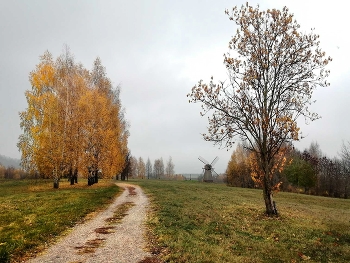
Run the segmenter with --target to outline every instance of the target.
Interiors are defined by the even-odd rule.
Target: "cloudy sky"
[[[200,173],[202,165],[197,158],[201,156],[211,162],[217,155],[219,159],[215,167],[217,172],[225,172],[232,150],[221,149],[203,140],[200,134],[206,131],[206,118],[201,118],[199,105],[189,104],[186,95],[200,79],[207,81],[213,75],[215,79],[224,81],[227,77],[223,63],[223,54],[228,51],[228,42],[236,29],[235,25],[224,13],[224,9],[242,5],[246,1],[210,0],[180,0],[176,1],[160,0],[112,0],[108,1],[38,0],[0,0],[0,154],[15,158],[21,158],[16,145],[20,132],[18,112],[26,109],[25,90],[31,88],[28,79],[30,71],[34,69],[44,51],[49,50],[55,58],[60,55],[65,44],[69,46],[77,62],[81,62],[87,68],[92,68],[93,59],[100,57],[109,77],[115,85],[121,85],[122,89],[121,97],[130,125],[129,148],[134,156],[153,161],[162,156],[165,162],[172,155],[176,173]],[[324,153],[330,157],[336,156],[340,149],[342,141],[350,141],[349,94],[350,75],[348,64],[350,57],[348,20],[348,10],[343,1],[291,1],[249,1],[254,7],[258,3],[262,9],[288,7],[300,24],[302,32],[309,32],[313,27],[320,36],[321,46],[333,59],[331,66],[330,88],[318,88],[314,95],[316,102],[312,109],[320,114],[323,118],[308,125],[299,123],[306,138],[294,145],[301,150],[309,146],[312,141],[317,141]]]

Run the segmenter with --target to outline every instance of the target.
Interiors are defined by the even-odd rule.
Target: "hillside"
[[[20,160],[18,159],[8,157],[0,154],[0,164],[6,167],[11,167],[11,166],[16,168],[20,168]]]

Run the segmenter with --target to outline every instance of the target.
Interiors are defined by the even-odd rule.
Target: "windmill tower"
[[[213,179],[212,172],[215,172],[217,174],[214,170],[213,166],[215,165],[218,160],[218,157],[217,157],[209,164],[210,163],[203,158],[200,155],[198,159],[205,164],[204,169],[203,167],[204,172],[203,179],[204,182],[213,182]]]

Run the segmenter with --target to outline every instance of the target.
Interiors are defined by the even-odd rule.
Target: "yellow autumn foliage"
[[[36,68],[28,75],[32,88],[25,93],[28,105],[27,109],[19,114],[21,121],[20,125],[23,131],[19,138],[18,146],[22,154],[22,165],[25,170],[39,173],[44,176],[58,181],[62,175],[67,174],[69,170],[78,170],[80,175],[87,176],[89,167],[95,167],[105,176],[112,176],[121,172],[124,167],[124,162],[127,151],[128,133],[119,98],[119,90],[112,87],[111,81],[107,78],[100,60],[96,59],[93,71],[87,70],[80,65],[74,62],[73,56],[68,51],[53,61],[51,53],[45,52]]]

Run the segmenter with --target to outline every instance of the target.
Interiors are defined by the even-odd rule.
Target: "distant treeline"
[[[323,155],[317,143],[312,143],[309,148],[302,152],[292,147],[285,152],[283,165],[282,169],[276,170],[272,177],[273,182],[277,190],[302,193],[332,197],[343,198],[350,198],[350,143],[342,146],[340,157],[331,159]],[[246,188],[260,188],[259,183],[254,180],[251,154],[246,150],[244,146],[239,144],[232,155],[226,171],[227,177],[227,185]]]
[[[0,164],[0,179],[20,179],[29,178],[29,174],[25,172],[21,169],[10,166],[6,167]]]

